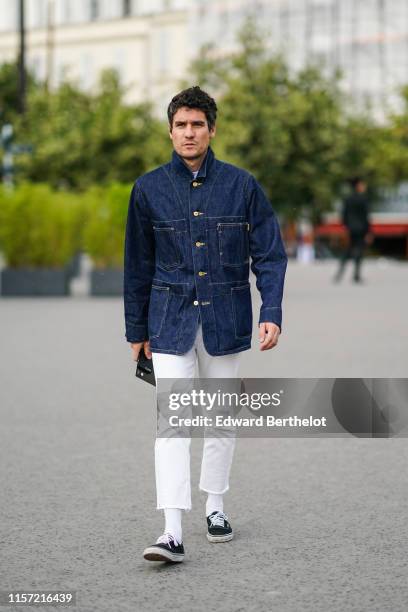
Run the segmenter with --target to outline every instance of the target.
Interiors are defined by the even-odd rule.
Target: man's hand
[[[150,350],[150,345],[149,341],[143,341],[145,342],[135,343],[131,343],[130,345],[132,350],[133,358],[134,361],[138,361],[139,353],[143,345],[145,355],[149,359],[151,359],[152,355],[151,351]]]
[[[265,322],[259,324],[259,330],[260,350],[262,351],[270,349],[277,345],[280,332],[280,328],[275,324],[271,322]]]

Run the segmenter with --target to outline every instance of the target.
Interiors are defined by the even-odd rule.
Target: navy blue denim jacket
[[[239,352],[251,348],[252,310],[249,276],[249,264],[256,277],[256,285],[263,299],[258,323],[271,321],[281,327],[281,305],[287,260],[276,216],[264,193],[252,175],[242,169],[216,159],[210,147],[196,178],[175,151],[170,162],[138,178],[131,191],[126,228],[124,262],[124,305],[127,342],[140,342],[149,339],[151,351],[178,355],[186,353],[193,345],[200,318],[205,348],[210,355],[216,356]]]

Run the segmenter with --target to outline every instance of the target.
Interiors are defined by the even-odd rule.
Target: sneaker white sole
[[[208,533],[207,532],[207,537],[208,541],[213,543],[218,542],[225,542],[229,541],[233,539],[233,533],[225,534],[227,535],[215,536]]]
[[[182,562],[184,559],[184,554],[170,552],[163,549],[159,549],[156,547],[149,547],[144,550],[143,556],[146,560],[153,561],[161,561]]]

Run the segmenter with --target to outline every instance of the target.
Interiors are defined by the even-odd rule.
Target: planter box
[[[69,277],[65,268],[4,268],[1,273],[1,296],[67,296],[69,293]]]
[[[105,269],[93,269],[91,272],[91,295],[96,296],[123,296],[123,284],[124,274],[123,269],[117,268],[107,268]]]

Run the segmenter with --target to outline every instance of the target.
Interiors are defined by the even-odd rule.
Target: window
[[[168,70],[169,50],[169,30],[164,28],[160,30],[159,37],[159,68],[162,73],[166,72]]]
[[[34,74],[36,78],[40,80],[43,76],[42,71],[41,59],[42,58],[37,55],[33,57],[32,57],[29,63],[30,68]]]
[[[123,0],[122,9],[122,15],[125,17],[127,17],[131,15],[132,13],[132,8],[131,4],[132,4],[131,0]]]
[[[63,20],[65,23],[69,23],[71,19],[70,4],[70,0],[64,0],[64,9]]]
[[[83,89],[86,90],[91,88],[94,82],[94,73],[92,57],[89,53],[85,53],[81,55],[79,67],[80,84]]]
[[[46,26],[47,20],[47,11],[48,7],[44,0],[36,0],[30,3],[29,4],[25,3],[25,16],[26,26],[29,28],[42,28]],[[19,25],[19,17],[20,11],[17,7],[17,11],[18,27]],[[16,2],[16,6],[20,4]]]
[[[92,20],[96,20],[98,19],[100,15],[100,11],[99,0],[91,0],[90,3],[90,19]]]

